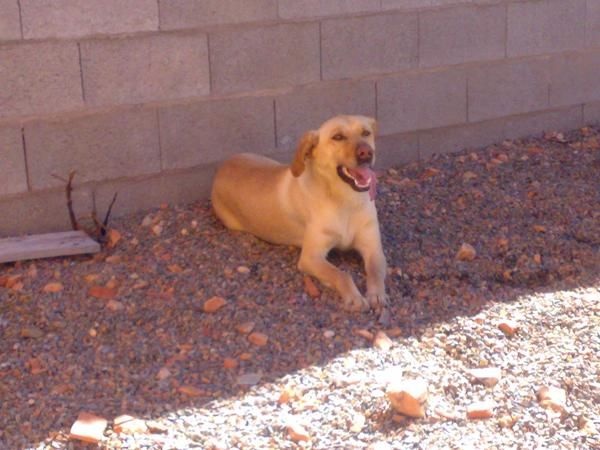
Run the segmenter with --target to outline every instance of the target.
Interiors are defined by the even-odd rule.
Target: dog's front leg
[[[387,269],[387,263],[383,252],[378,224],[377,223],[367,227],[361,231],[355,242],[355,247],[363,257],[365,267],[367,282],[367,300],[371,307],[375,309],[379,309],[387,305],[388,299],[385,286],[385,281]]]
[[[351,311],[360,311],[369,309],[369,305],[365,298],[361,295],[352,278],[349,274],[337,268],[326,259],[327,255],[329,251],[333,246],[327,237],[320,234],[316,235],[307,233],[304,240],[298,265],[299,270],[315,277],[321,281],[325,286],[336,289],[342,298],[344,309]]]

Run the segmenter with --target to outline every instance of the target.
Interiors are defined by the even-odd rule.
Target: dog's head
[[[377,126],[375,119],[363,116],[337,116],[322,124],[319,130],[305,132],[298,146],[294,160],[291,166],[292,175],[299,177],[308,168],[333,182],[341,181],[354,191],[361,192],[370,191],[373,198],[375,186],[375,175],[371,169],[375,159],[375,137]]]

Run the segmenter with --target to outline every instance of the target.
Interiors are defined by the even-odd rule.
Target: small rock
[[[244,352],[239,355],[239,359],[243,361],[248,361],[252,359],[252,354],[248,352]]]
[[[364,382],[366,380],[366,376],[360,372],[354,372],[348,375],[335,375],[332,380],[334,385],[338,388],[342,388]]]
[[[142,221],[141,224],[143,227],[150,227],[154,221],[153,215],[149,214],[145,216]]]
[[[42,290],[46,293],[57,293],[63,290],[63,284],[59,282],[50,282],[45,285]]]
[[[456,411],[441,407],[436,407],[434,411],[435,414],[440,417],[443,418],[450,420],[457,420],[460,418],[457,413]]]
[[[100,286],[94,286],[89,289],[88,294],[89,296],[104,300],[109,300],[114,298],[117,294],[117,290],[113,288],[106,287]]]
[[[75,439],[90,443],[98,443],[103,439],[105,430],[107,426],[107,420],[89,413],[81,412],[78,416],[77,420],[74,422],[70,430],[70,439]]]
[[[163,380],[171,376],[171,374],[170,370],[166,367],[162,367],[158,372],[156,376],[157,379],[159,380]]]
[[[370,444],[366,449],[367,450],[393,450],[393,447],[389,444],[383,441],[379,442],[378,442]]]
[[[121,233],[115,229],[109,229],[107,233],[107,246],[110,248],[114,248],[121,239]]]
[[[541,233],[545,233],[546,231],[546,227],[542,225],[533,225],[532,228],[535,232]]]
[[[192,397],[197,397],[204,396],[206,395],[205,391],[202,390],[194,386],[188,385],[183,385],[178,388],[179,392],[189,396]]]
[[[485,368],[478,368],[469,370],[468,374],[472,377],[473,381],[480,383],[488,387],[492,387],[497,384],[501,376],[501,369],[493,367],[487,367]]]
[[[236,381],[236,384],[241,385],[246,385],[248,386],[255,385],[260,381],[262,377],[262,373],[247,373],[239,376]]]
[[[32,375],[37,375],[46,371],[46,369],[43,364],[40,358],[32,358],[27,361],[26,365],[30,370]]]
[[[122,310],[124,307],[124,305],[120,302],[112,299],[108,301],[106,305],[107,309],[108,309],[114,312]]]
[[[146,421],[146,425],[150,433],[159,434],[164,434],[168,433],[168,427],[165,425],[155,420],[148,420],[150,421]]]
[[[236,270],[237,270],[237,272],[242,274],[246,274],[250,272],[250,269],[246,266],[238,266]]]
[[[538,155],[544,153],[544,149],[538,146],[531,146],[527,148],[528,153],[532,155]]]
[[[582,416],[581,415],[578,419],[578,428],[584,433],[590,435],[594,435],[598,433],[598,431],[594,423],[589,418]]]
[[[425,416],[425,412],[428,395],[428,385],[426,381],[422,379],[415,379],[413,380],[401,380],[390,384],[387,389],[386,394],[394,409],[398,412],[407,416],[420,418]]]
[[[366,423],[366,417],[362,414],[360,413],[356,413],[353,418],[352,422],[350,426],[350,431],[356,433],[360,433],[363,429]]]
[[[394,327],[396,328],[387,329],[386,332],[387,335],[392,338],[398,337],[402,335],[402,329],[398,327]]]
[[[241,334],[248,334],[253,330],[255,326],[255,322],[245,322],[236,326],[236,330]]]
[[[475,259],[477,254],[475,248],[471,245],[467,243],[463,243],[460,248],[456,255],[456,259],[462,261],[471,261]]]
[[[153,226],[152,227],[152,231],[154,235],[159,236],[162,234],[163,229],[162,225],[158,224],[157,224]]]
[[[110,255],[112,256],[107,256],[104,261],[110,264],[118,264],[122,261],[122,257],[119,255]]]
[[[224,358],[223,363],[223,367],[226,369],[233,369],[238,367],[238,365],[239,365],[237,360],[233,358]]]
[[[224,298],[216,296],[214,296],[206,301],[203,306],[203,311],[206,313],[214,313],[219,310],[227,304],[227,302]]]
[[[560,388],[552,386],[546,386],[539,389],[537,393],[537,397],[539,402],[542,407],[547,408],[559,413],[563,413],[566,408],[566,391]]]
[[[278,399],[278,403],[281,404],[286,404],[292,401],[298,400],[302,398],[302,396],[300,392],[293,388],[288,386],[288,387],[283,388]]]
[[[92,337],[96,337],[97,335],[97,330],[93,328],[90,328],[88,332],[89,336]]]
[[[374,337],[373,333],[365,329],[355,329],[354,332],[355,335],[362,337],[370,341],[373,341]]]
[[[34,326],[29,326],[21,328],[20,333],[21,337],[27,338],[38,339],[44,336],[44,332],[40,329]]]
[[[295,442],[306,442],[310,441],[310,436],[305,428],[294,419],[290,418],[287,422],[286,425],[289,437]]]
[[[498,322],[498,328],[507,336],[511,337],[515,335],[519,329],[519,324],[515,321],[507,319]]]
[[[335,332],[332,330],[326,330],[323,332],[323,336],[327,339],[331,339],[335,336]]]
[[[140,433],[144,433],[148,431],[148,428],[144,420],[139,419],[129,415],[120,415],[114,419],[114,423],[113,428],[116,433],[131,434]]]
[[[382,331],[378,331],[375,336],[373,342],[373,346],[381,350],[386,351],[390,350],[393,344],[393,341],[388,337],[386,333]]]
[[[259,346],[263,346],[267,344],[268,340],[268,336],[262,333],[258,332],[252,332],[248,337],[248,341],[253,344]]]
[[[512,428],[518,419],[517,417],[514,417],[510,415],[504,415],[498,419],[498,423],[500,427],[505,428]]]
[[[420,180],[425,180],[435,176],[439,174],[440,172],[440,170],[432,167],[429,167],[425,169],[420,178],[422,179]]]
[[[305,291],[310,297],[314,299],[319,298],[321,294],[319,289],[318,288],[315,284],[310,276],[305,275],[304,278],[304,287]]]
[[[469,181],[478,177],[478,175],[471,171],[467,171],[463,174],[462,178],[465,182]]]
[[[482,401],[470,404],[467,408],[467,417],[470,419],[487,419],[493,417],[494,411],[496,404],[492,401]]]

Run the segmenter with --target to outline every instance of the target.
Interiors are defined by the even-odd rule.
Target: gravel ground
[[[377,201],[389,270],[388,287],[392,303],[387,315],[351,314],[338,310],[336,295],[316,282],[307,284],[296,268],[299,249],[269,245],[245,234],[228,232],[218,223],[205,202],[181,208],[169,206],[114,221],[113,246],[93,257],[59,258],[0,267],[0,449],[98,447],[69,439],[69,429],[81,411],[109,419],[100,448],[157,449],[216,448],[352,448],[389,449],[600,448],[600,129],[586,128],[432,159],[391,170],[381,176]],[[399,378],[422,378],[430,384],[426,418],[412,419],[394,413],[386,397],[387,382]],[[565,389],[567,401],[558,412],[542,407],[536,394],[545,385]],[[125,412],[146,421],[147,433],[116,433],[112,420]],[[474,382],[468,370],[480,367],[500,367],[502,376],[494,387]],[[360,260],[355,254],[333,254],[332,260],[352,273],[364,289]],[[485,399],[495,403],[491,419],[467,419],[467,405]],[[287,430],[290,422],[302,423],[310,441],[295,443]],[[227,303],[214,313],[204,312],[204,302],[217,295]],[[382,329],[391,339],[391,346],[375,345],[369,335]],[[511,337],[498,329],[503,319],[515,320],[519,330]],[[473,246],[463,259],[455,257],[462,244]]]

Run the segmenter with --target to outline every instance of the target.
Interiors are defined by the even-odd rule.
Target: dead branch
[[[108,226],[109,221],[113,206],[116,201],[118,196],[118,192],[115,192],[111,202],[107,210],[103,223],[102,231],[102,235],[103,237],[106,233]]]
[[[58,175],[52,174],[53,177],[57,179],[66,183],[65,190],[66,191],[67,205],[69,216],[73,230],[79,230],[80,228],[79,224],[76,218],[73,208],[72,193],[73,189],[72,184],[76,171],[70,171],[69,174],[68,181]]]

